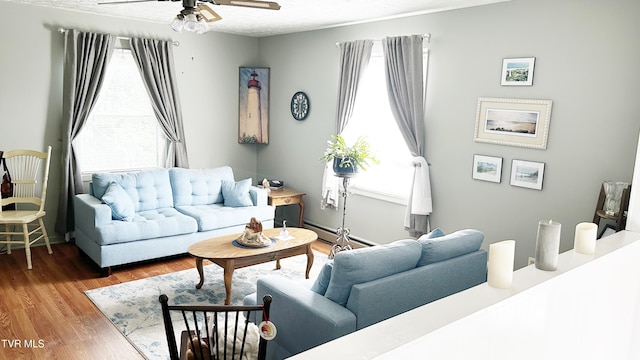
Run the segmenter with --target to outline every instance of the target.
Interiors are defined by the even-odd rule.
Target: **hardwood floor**
[[[195,262],[189,255],[122,267],[115,267],[110,277],[100,277],[98,268],[91,260],[81,255],[74,243],[52,244],[53,254],[49,256],[44,245],[32,248],[33,270],[27,270],[24,249],[14,249],[11,255],[0,254],[0,359],[59,359],[64,360],[83,359],[144,359],[84,294],[86,290],[159,275],[186,269],[194,269]],[[331,246],[321,241],[316,241],[313,246],[315,250],[328,255]]]

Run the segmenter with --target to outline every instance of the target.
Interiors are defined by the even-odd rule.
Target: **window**
[[[366,72],[363,77],[354,108],[353,116],[342,133],[348,143],[352,143],[360,136],[365,136],[371,145],[374,152],[380,161],[380,165],[373,165],[359,175],[353,183],[355,193],[382,199],[406,205],[412,183],[414,171],[412,163],[412,158],[391,111],[386,88],[384,62],[381,45],[376,43]]]
[[[156,118],[137,66],[129,49],[115,49],[106,71],[104,82],[95,105],[88,118],[87,122],[74,142],[83,176],[90,176],[93,172],[126,171],[163,166],[168,142]]]

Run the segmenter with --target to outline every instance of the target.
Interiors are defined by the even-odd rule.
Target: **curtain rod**
[[[118,36],[117,35],[116,39],[129,40],[130,42],[131,38],[130,37]],[[65,33],[69,30],[61,27],[57,29],[59,33]],[[177,41],[172,41],[171,44],[175,46],[179,46],[181,44]]]
[[[424,40],[428,43],[430,42],[431,35],[430,33],[426,33],[421,35]],[[341,43],[340,42],[336,42],[335,45],[337,47],[339,47]],[[380,42],[383,40],[379,39],[377,40],[373,40],[373,42]]]

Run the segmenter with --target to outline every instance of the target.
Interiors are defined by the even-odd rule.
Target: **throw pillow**
[[[135,214],[135,205],[124,189],[116,182],[111,182],[108,186],[101,200],[111,208],[113,220],[133,221]]]
[[[253,206],[253,204],[249,191],[252,183],[252,179],[250,178],[236,182],[230,181],[222,181],[222,193],[224,201],[224,206],[235,207],[240,207]]]
[[[318,277],[312,286],[310,290],[324,296],[327,290],[330,280],[333,267],[333,261],[328,261],[322,268]]]
[[[484,238],[484,234],[477,230],[470,229],[460,230],[450,234],[435,238],[418,239],[418,243],[422,245],[422,255],[417,266],[421,266],[430,264],[469,253],[479,250]]]
[[[438,228],[437,228],[432,231],[419,237],[418,240],[428,239],[437,238],[445,235],[444,231],[442,229]]]
[[[418,242],[413,240],[399,240],[386,245],[381,245],[340,252],[335,255],[331,278],[325,296],[336,303],[346,306],[351,289],[353,285],[367,282],[415,268],[417,262],[421,255],[421,247]]]

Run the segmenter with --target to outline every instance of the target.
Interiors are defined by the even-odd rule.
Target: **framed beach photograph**
[[[533,81],[534,68],[535,62],[535,57],[528,58],[509,58],[503,59],[501,85],[506,86],[531,86]]]
[[[545,163],[519,160],[513,159],[512,161],[510,185],[514,186],[523,187],[532,189],[541,190],[543,185],[543,182]]]
[[[516,99],[494,98],[482,98],[478,99],[474,137],[474,141],[503,145],[523,147],[535,149],[546,149],[548,136],[552,104],[552,100]]]
[[[270,68],[248,67],[240,67],[239,72],[239,113],[238,136],[238,142],[245,144],[249,143],[264,144],[268,144],[269,140],[269,100],[270,78]]]
[[[500,157],[496,157],[481,155],[474,155],[473,160],[473,166],[472,177],[473,179],[499,183],[501,182],[502,164],[503,159]]]

